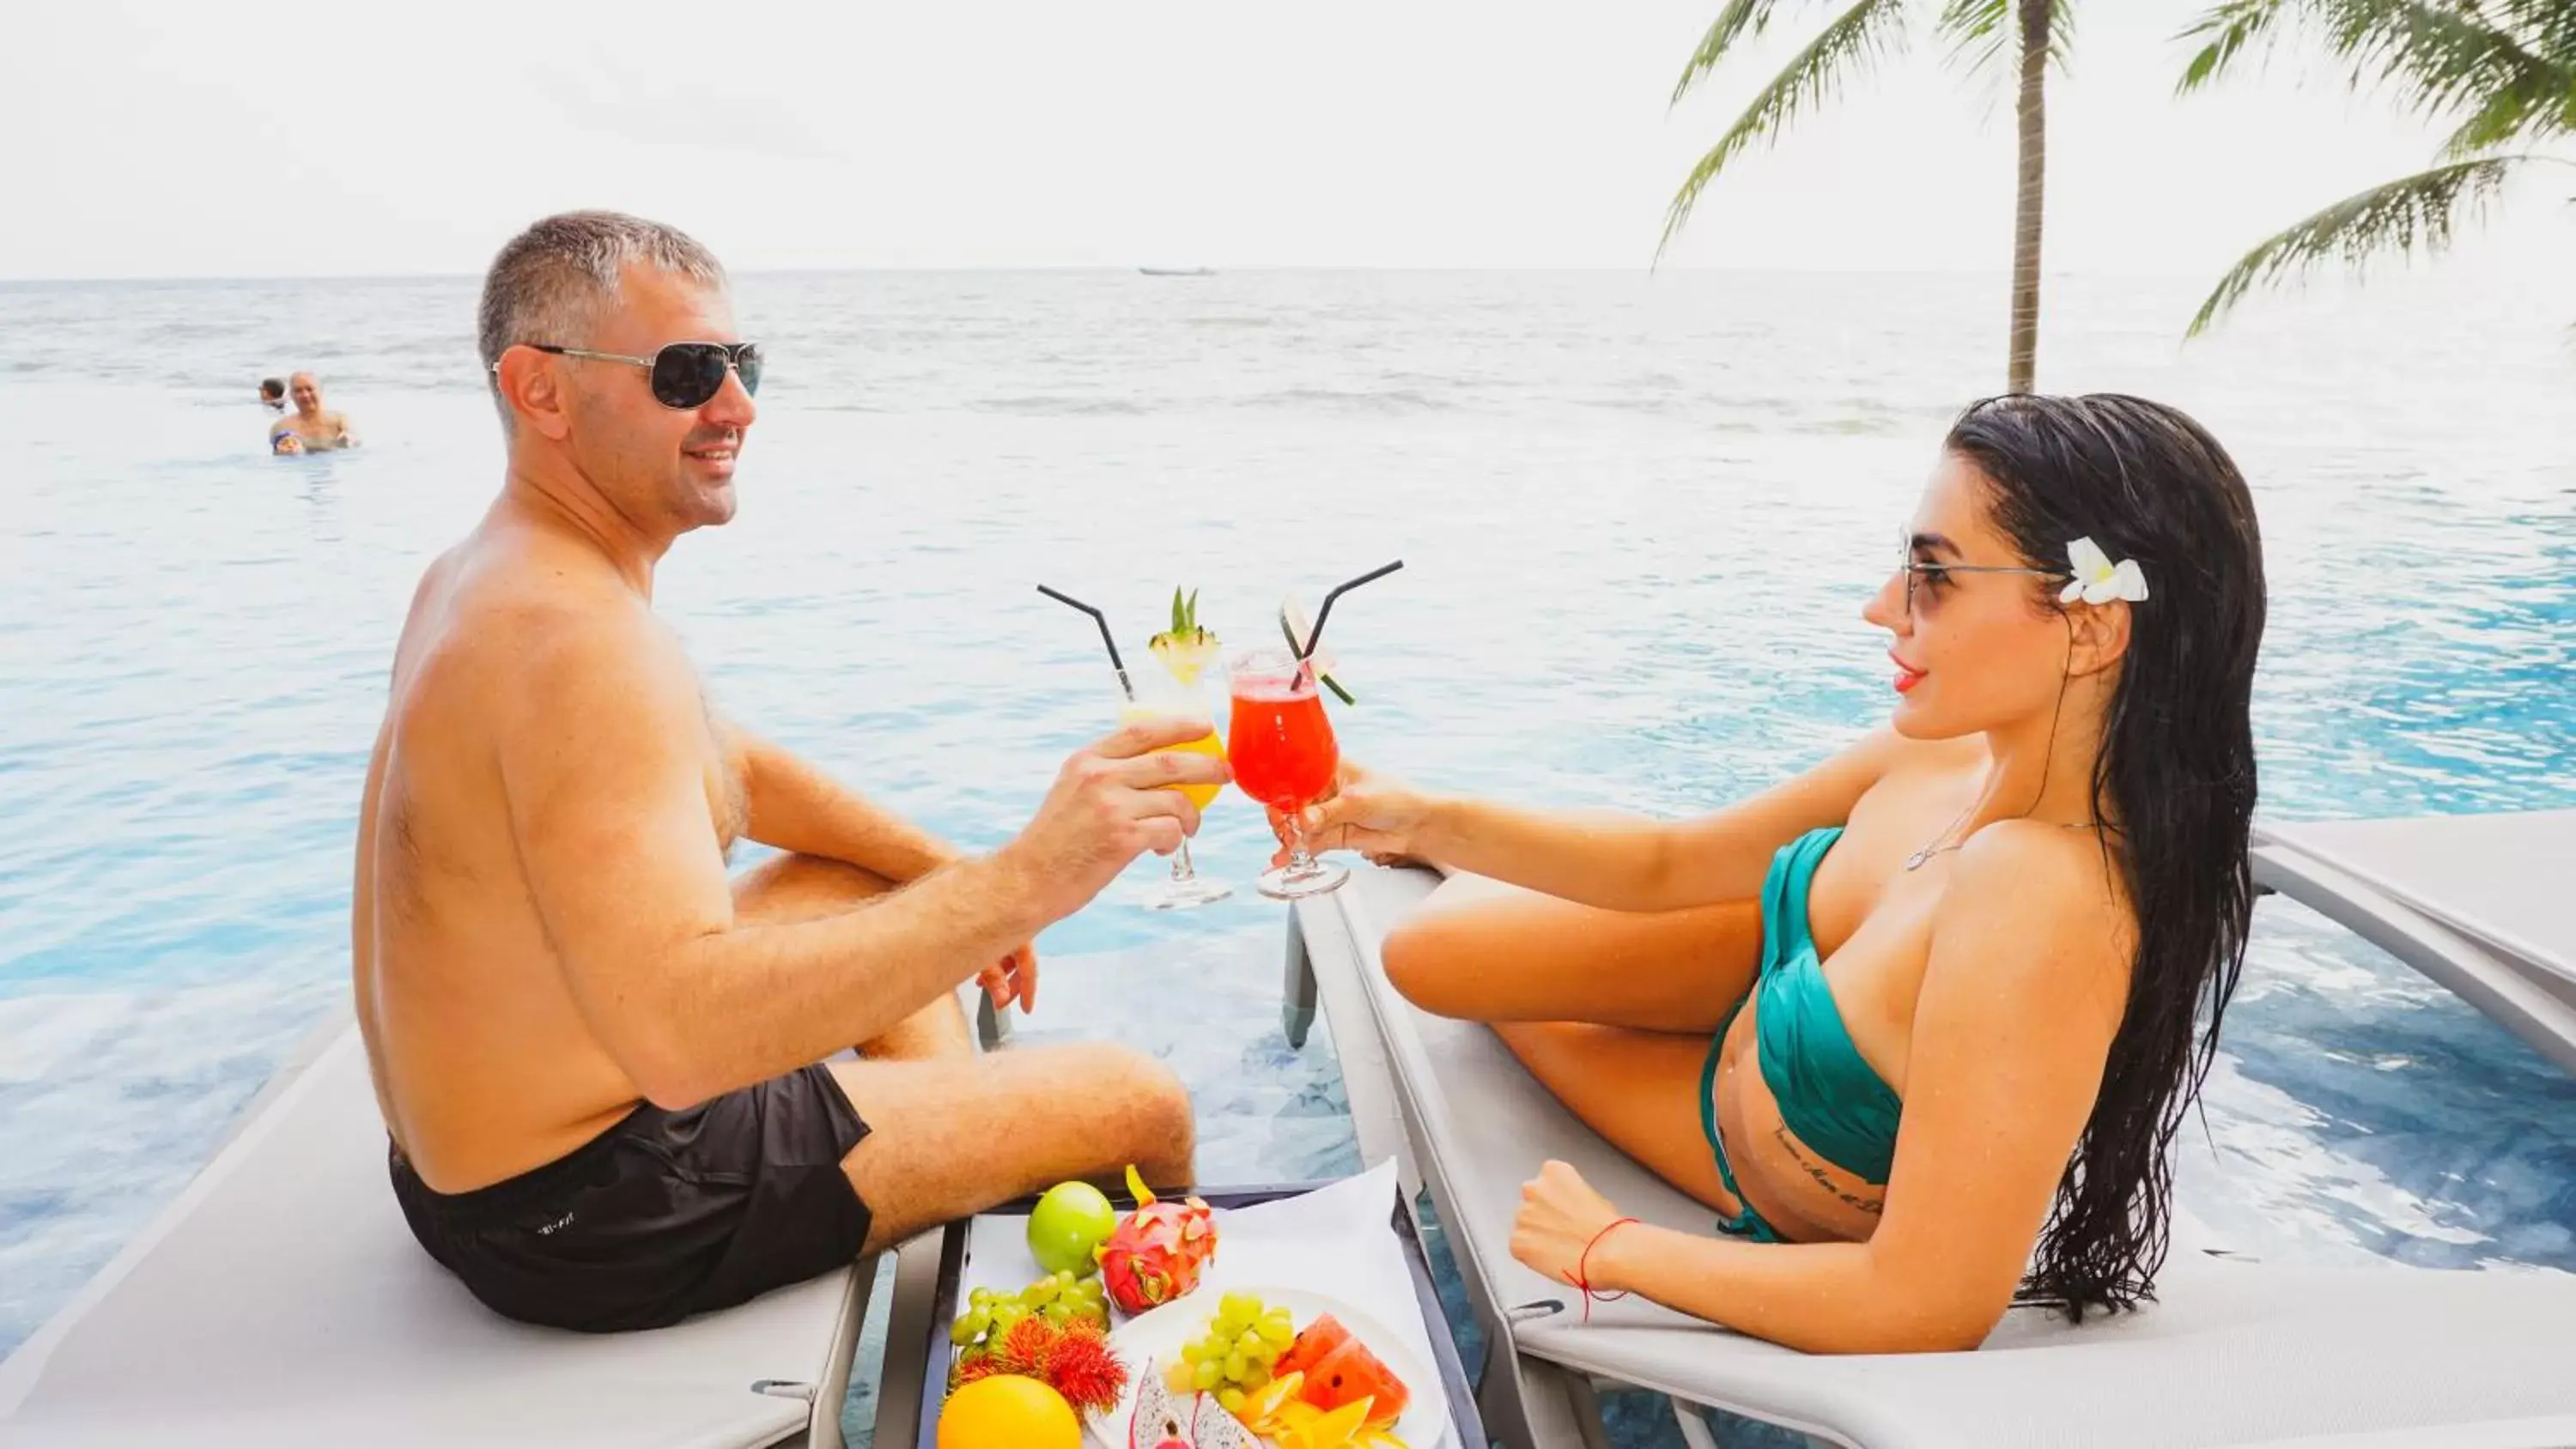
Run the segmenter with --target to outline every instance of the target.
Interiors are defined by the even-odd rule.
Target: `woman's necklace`
[[[1964,848],[1967,836],[1945,845],[1940,842],[1959,826],[1975,808],[1975,801],[1964,810],[1929,843],[1909,855],[1903,863],[1904,871],[1913,872],[1936,856]],[[2060,823],[2060,829],[2097,829],[2097,825],[2087,822]]]
[[[1907,857],[1904,862],[1904,868],[1908,873],[1917,870],[1935,856],[1959,849],[1965,844],[1965,838],[1944,846],[1940,842],[1951,834],[1976,808],[1977,801],[1972,800],[1933,840]]]

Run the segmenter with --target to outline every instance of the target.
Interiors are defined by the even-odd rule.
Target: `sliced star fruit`
[[[1294,597],[1283,599],[1279,612],[1280,629],[1292,655],[1301,655],[1314,631],[1312,623]],[[1332,653],[1318,647],[1311,659],[1319,681],[1346,705],[1354,705],[1357,699],[1329,672],[1336,662]]]
[[[1196,610],[1197,590],[1184,591],[1176,586],[1172,600],[1170,628],[1149,640],[1149,649],[1176,680],[1185,687],[1195,686],[1204,671],[1217,657],[1221,644],[1214,633],[1197,625]]]

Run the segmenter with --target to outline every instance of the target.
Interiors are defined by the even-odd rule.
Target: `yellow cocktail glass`
[[[1186,837],[1172,858],[1169,878],[1144,892],[1140,903],[1152,909],[1190,909],[1227,898],[1233,893],[1228,886],[1196,876]],[[1122,725],[1149,718],[1207,716],[1203,692],[1168,677],[1158,680],[1138,679],[1139,697],[1123,706],[1120,715]],[[1225,752],[1221,736],[1212,725],[1209,733],[1198,739],[1167,747],[1163,751],[1191,752],[1222,759]],[[1223,784],[1171,786],[1203,812],[1223,792]]]

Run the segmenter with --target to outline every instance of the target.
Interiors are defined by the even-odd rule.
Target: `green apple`
[[[1035,1261],[1048,1273],[1070,1272],[1080,1277],[1098,1271],[1094,1253],[1116,1228],[1117,1213],[1101,1191],[1084,1182],[1072,1181],[1055,1185],[1042,1197],[1028,1219],[1027,1242]]]

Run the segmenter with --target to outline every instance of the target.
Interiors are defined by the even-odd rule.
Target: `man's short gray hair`
[[[501,248],[486,275],[479,307],[478,352],[506,426],[512,418],[493,370],[504,350],[521,343],[586,346],[602,313],[616,302],[625,266],[640,262],[720,289],[727,285],[726,273],[711,252],[678,228],[616,212],[584,211],[551,216],[537,222]]]

